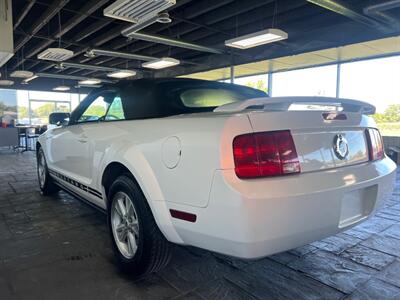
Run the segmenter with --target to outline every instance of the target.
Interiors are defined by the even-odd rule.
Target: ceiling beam
[[[69,1],[70,0],[57,0],[49,7],[46,10],[42,15],[33,25],[29,33],[30,35],[31,36],[26,36],[19,41],[18,40],[14,50],[16,52],[22,48],[31,38],[34,35],[56,15]]]
[[[109,0],[92,0],[82,7],[75,16],[70,19],[67,23],[62,25],[60,31],[52,35],[53,37],[42,43],[28,52],[26,56],[28,58],[30,58],[48,47],[55,41],[60,38],[75,27],[92,13],[103,6]],[[12,67],[15,69],[25,61],[25,57]],[[26,37],[30,39],[36,32]],[[72,42],[68,46],[76,43]]]
[[[61,29],[58,33],[54,35],[55,38],[59,38],[61,37],[68,32],[85,19],[109,1],[107,0],[94,0],[87,2],[85,5],[80,8],[78,14],[76,14],[73,18],[69,19],[67,23],[62,25]]]
[[[250,0],[245,3],[248,5],[239,5],[233,9],[225,8],[226,15],[222,16],[221,12],[219,13],[213,11],[207,14],[207,21],[205,24],[212,26],[225,34],[218,34],[203,30],[200,31],[192,26],[185,26],[186,24],[180,27],[180,36],[192,41],[198,42],[203,39],[202,44],[209,45],[224,44],[220,42],[226,38],[226,33],[230,36],[234,36],[236,32],[243,33],[241,32],[247,33],[253,29],[258,27],[263,30],[263,23],[272,24],[272,18],[274,14],[273,8],[268,9],[268,5],[272,5],[274,0],[263,1],[260,5],[260,1],[254,0]],[[280,7],[280,13],[277,17],[281,24],[282,18],[285,19],[284,12],[289,11],[296,10],[305,6],[305,4],[296,0],[288,0],[286,5]],[[154,56],[160,56],[167,55],[164,53],[171,53],[172,58],[188,51],[181,49],[177,49],[169,50],[169,47],[158,45],[157,49],[161,49],[159,51],[153,52]],[[131,50],[135,52],[144,51],[152,46],[147,45],[143,47],[136,47]],[[238,10],[239,12],[237,23],[237,30],[232,26]],[[213,42],[205,41],[206,37],[213,37]],[[115,62],[122,61],[119,59],[114,59]],[[235,51],[238,55],[242,55],[242,53]],[[225,17],[232,18],[227,20]],[[110,65],[117,65],[122,62],[119,63]],[[247,25],[251,23],[251,27]],[[293,15],[297,16],[297,13]]]
[[[111,18],[110,20],[99,20],[93,23],[77,34],[73,39],[73,40],[78,42],[88,37],[93,34],[99,30],[112,23],[113,22]]]
[[[178,32],[181,39],[184,35],[198,30],[200,26],[193,26],[193,23],[200,22],[205,18],[201,18],[202,14],[207,13],[206,21],[202,23],[207,26],[214,26],[217,22],[225,21],[229,23],[230,27],[232,27],[230,20],[226,21],[228,19],[236,16],[240,11],[240,14],[265,6],[275,1],[276,0],[268,0],[264,1],[254,0],[241,1],[236,4],[229,5],[234,1],[228,0],[224,1],[219,1],[210,5],[206,6],[203,1],[203,8],[195,7],[187,8],[182,14],[185,18],[192,20],[191,24],[185,24],[178,26],[181,22],[174,23],[174,25],[165,29],[161,33],[169,34],[167,33],[174,32],[174,28]],[[146,42],[142,47],[136,47],[130,50],[135,52],[144,51],[154,46]],[[118,50],[124,48],[120,46],[116,46],[114,49]],[[85,59],[81,62],[87,62],[89,59]],[[191,42],[196,40],[188,38]],[[215,32],[211,33],[207,31],[208,34],[215,34]],[[298,6],[300,1],[296,1]],[[299,4],[304,5],[304,2]]]
[[[208,12],[233,2],[235,0],[225,0],[213,1],[210,3],[206,1],[202,2],[201,1],[179,0],[176,5],[171,8],[176,9],[188,3],[192,4],[183,10],[181,16],[187,19],[191,19],[202,15]],[[100,46],[109,41],[120,36],[120,32],[125,28],[121,27],[114,32],[110,36],[104,35],[104,37],[94,41],[95,46]],[[164,31],[171,27],[171,24],[162,25],[158,24],[158,29],[153,33]],[[127,43],[120,44],[116,46],[110,46],[114,50],[118,50],[128,45],[135,41],[130,41]],[[82,63],[87,62],[91,60],[91,58],[86,58],[82,57],[80,61]],[[173,25],[175,26],[179,25],[182,21],[174,21]],[[101,45],[97,43],[102,42]]]
[[[14,23],[13,29],[15,30],[20,24],[31,9],[35,3],[37,1],[35,0],[29,0],[25,5],[22,10],[18,17],[16,19]]]

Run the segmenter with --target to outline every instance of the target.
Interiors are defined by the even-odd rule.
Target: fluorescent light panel
[[[249,34],[239,37],[225,41],[225,46],[232,47],[242,49],[246,49],[278,41],[283,40],[288,38],[288,34],[282,30],[276,29],[267,29],[265,30]]]
[[[101,85],[87,85],[89,84],[79,85],[79,84],[75,86],[75,88],[79,88],[83,87],[88,88],[100,88],[103,86]]]
[[[80,86],[81,85],[96,85],[101,83],[101,80],[100,79],[92,78],[87,78],[89,79],[82,80],[78,82]]]
[[[117,78],[119,79],[131,77],[136,75],[136,72],[132,70],[117,70],[119,71],[115,71],[111,73],[108,73],[107,75],[108,77]]]
[[[155,69],[161,69],[170,67],[175,66],[180,64],[180,62],[179,60],[167,57],[164,57],[159,59],[143,63],[142,66],[142,67],[146,68]]]
[[[58,86],[52,89],[55,91],[69,91],[70,89],[70,87],[69,86],[65,86],[61,85],[62,86]]]
[[[22,81],[27,84],[29,82],[39,77],[40,76],[34,75],[24,80]]]

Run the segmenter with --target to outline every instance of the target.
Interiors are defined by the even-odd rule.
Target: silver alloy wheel
[[[41,188],[43,188],[45,184],[46,180],[47,170],[45,159],[42,151],[39,151],[38,156],[38,174],[39,184]]]
[[[125,258],[130,259],[134,256],[136,252],[138,247],[139,235],[139,227],[137,214],[131,199],[126,193],[122,192],[117,192],[114,197],[111,208],[111,224],[113,236],[116,244],[120,252]]]

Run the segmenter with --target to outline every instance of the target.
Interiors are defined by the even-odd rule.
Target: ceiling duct
[[[383,25],[375,20],[364,15],[358,12],[351,8],[347,5],[338,0],[306,0],[309,2],[347,17],[359,23],[363,24],[372,28],[378,29],[386,31]]]
[[[68,60],[70,58],[74,55],[73,51],[61,48],[49,48],[37,55],[38,59],[53,61],[57,61],[56,62]]]
[[[207,52],[217,54],[222,54],[223,52],[222,50],[205,46],[170,38],[162,36],[136,32],[130,32],[128,33],[123,31],[122,34],[129,38],[147,41],[150,42],[157,43],[183,48],[200,51],[203,52]]]
[[[388,1],[386,2],[373,5],[367,7],[363,9],[364,14],[365,14],[373,18],[391,26],[393,26],[397,28],[400,24],[399,19],[387,12],[385,11],[392,9],[400,7],[400,0],[391,0],[393,1]]]
[[[163,24],[169,23],[172,21],[167,12],[163,12],[152,18],[146,21],[141,23],[135,24],[125,29],[121,32],[122,35],[127,36],[131,33],[134,33],[139,31],[155,23],[165,23]]]
[[[112,4],[106,8],[105,8],[103,12],[105,16],[130,22],[138,24],[142,23],[157,16],[161,12],[176,4],[176,0],[117,0]]]
[[[108,67],[103,66],[99,66],[86,64],[72,63],[68,62],[64,62],[57,65],[59,69],[63,69],[67,67],[69,67],[81,69],[93,70],[97,71],[101,71],[112,72],[117,71],[120,69]]]
[[[12,4],[11,0],[2,0],[0,3],[0,35],[1,39],[0,48],[0,67],[4,65],[14,54],[13,30],[12,11]]]
[[[98,49],[95,48],[88,51],[86,54],[87,57],[95,57],[99,55],[102,56],[114,57],[121,58],[136,60],[145,61],[151,61],[157,59],[157,57],[153,57],[149,56],[139,55],[131,53],[115,51],[110,50]]]
[[[88,79],[87,77],[79,76],[66,75],[50,73],[36,73],[36,76],[44,78],[52,78],[70,80],[75,80],[80,81]],[[101,79],[101,82],[106,83],[115,83],[115,81],[105,79]]]

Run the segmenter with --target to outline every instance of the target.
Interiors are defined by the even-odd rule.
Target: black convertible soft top
[[[220,82],[191,79],[181,78],[163,78],[161,79],[140,79],[111,86],[106,86],[99,90],[99,89],[92,91],[87,98],[105,91],[115,91],[121,98],[126,119],[139,119],[164,117],[182,114],[205,112],[210,112],[220,105],[218,101],[218,97],[224,98],[225,97],[234,99],[234,101],[240,101],[252,98],[267,97],[268,95],[263,91],[239,85]],[[182,101],[183,95],[187,96],[191,102],[194,96],[193,105],[188,105]],[[211,102],[206,99],[211,98]],[[221,99],[222,103],[225,99]],[[214,102],[217,105],[213,106]]]

